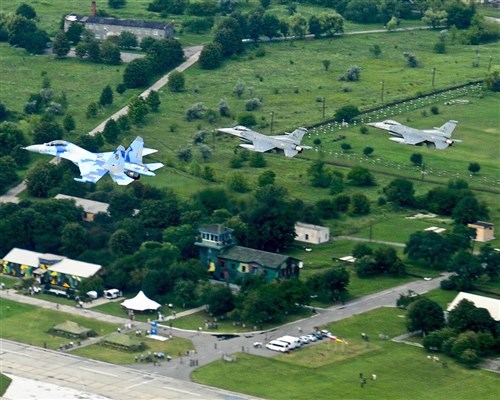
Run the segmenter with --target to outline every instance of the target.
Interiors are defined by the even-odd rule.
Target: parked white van
[[[274,340],[266,344],[266,348],[274,351],[285,352],[289,351],[290,349],[288,344],[284,342],[282,342],[278,340]]]
[[[275,340],[277,340],[288,344],[290,349],[295,349],[301,347],[302,343],[302,342],[300,339],[300,338],[288,335],[284,336],[283,336]]]
[[[104,290],[104,297],[107,299],[114,299],[122,296],[122,292],[120,290],[116,289],[110,289],[108,290]]]

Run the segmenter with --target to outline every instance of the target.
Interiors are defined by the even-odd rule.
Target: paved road
[[[190,382],[182,381],[157,374],[152,371],[148,372],[140,372],[127,367],[114,365],[87,359],[64,353],[0,339],[0,358],[1,372],[9,375],[32,378],[44,383],[48,383],[81,391],[86,394],[91,394],[91,397],[82,396],[78,398],[95,398],[96,395],[111,399],[124,400],[148,399],[183,400],[204,399],[211,400],[244,400],[257,399],[254,397],[230,392]],[[7,391],[7,396],[12,399],[26,400],[26,392],[21,389],[16,392]],[[44,396],[29,398],[51,398]]]

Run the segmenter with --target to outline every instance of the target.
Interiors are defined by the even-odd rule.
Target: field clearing
[[[117,325],[103,322],[80,316],[66,313],[53,310],[49,310],[22,303],[15,302],[4,298],[0,298],[0,336],[3,338],[22,342],[41,347],[45,344],[51,349],[57,349],[61,343],[66,343],[74,339],[49,334],[48,330],[54,326],[68,320],[75,322],[87,328],[92,329],[100,336],[116,331]]]
[[[377,339],[379,332],[393,337],[404,332],[404,319],[399,316],[404,312],[396,309],[378,309],[328,326],[331,332],[338,337],[347,338],[349,344],[342,347],[341,343],[324,342],[301,349],[289,355],[278,355],[271,358],[254,356],[247,354],[236,354],[237,362],[231,363],[217,361],[194,371],[191,377],[197,382],[239,391],[268,399],[301,399],[305,398],[330,399],[397,399],[408,398],[408,388],[411,388],[411,399],[428,400],[448,398],[452,392],[454,399],[496,399],[498,392],[498,375],[490,372],[466,369],[447,358],[440,357],[448,362],[449,368],[442,368],[441,364],[429,361],[422,349]],[[361,343],[360,332],[368,334],[372,340],[369,347]],[[360,388],[359,375],[361,371],[368,379],[366,386]],[[370,379],[372,373],[377,375],[376,382]]]

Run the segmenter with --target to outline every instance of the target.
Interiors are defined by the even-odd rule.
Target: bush
[[[433,115],[438,115],[439,113],[439,107],[435,105],[433,106],[431,106],[430,110]]]
[[[197,102],[199,103],[194,104],[191,108],[186,111],[186,120],[191,121],[195,119],[202,119],[205,113],[206,109],[206,108],[202,102]]]
[[[248,100],[245,105],[245,109],[248,111],[254,111],[260,108],[261,106],[261,102],[258,98],[255,98]]]
[[[257,124],[256,118],[255,118],[254,114],[247,112],[249,113],[243,113],[238,116],[238,124],[241,125],[249,127],[254,126]]]

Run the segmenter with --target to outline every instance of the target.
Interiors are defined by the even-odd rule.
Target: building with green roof
[[[200,234],[195,244],[200,248],[199,256],[203,266],[211,273],[213,278],[231,283],[235,283],[251,275],[256,276],[262,276],[266,281],[281,280],[299,276],[302,265],[301,260],[284,255],[245,247],[237,245],[232,236],[233,230],[218,224],[214,224],[201,227],[198,230]]]

